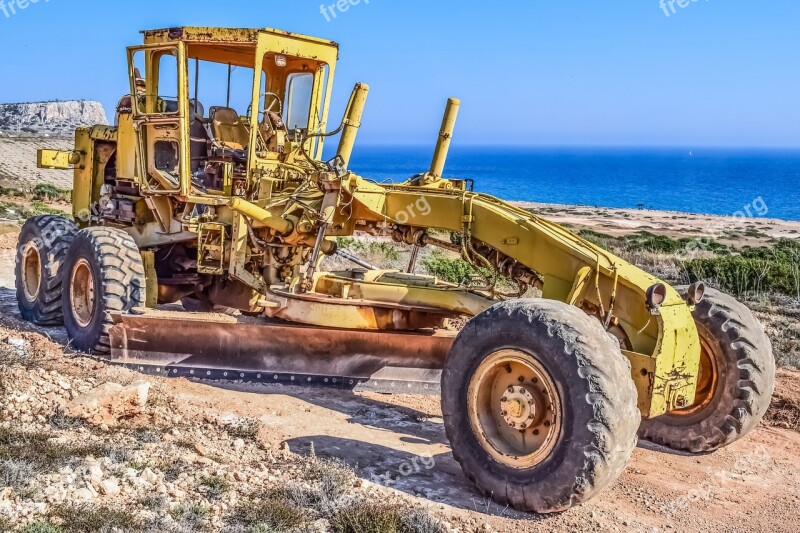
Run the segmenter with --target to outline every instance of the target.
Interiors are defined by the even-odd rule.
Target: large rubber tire
[[[510,301],[498,304],[471,320],[459,335],[446,361],[442,381],[442,404],[445,428],[455,458],[460,464],[466,476],[487,496],[525,512],[549,513],[562,511],[592,498],[608,486],[621,474],[637,444],[637,431],[641,419],[637,404],[637,392],[631,376],[630,362],[622,355],[618,342],[605,331],[600,323],[576,308],[559,302],[538,299]],[[533,358],[549,373],[561,404],[561,426],[554,446],[540,463],[530,468],[515,468],[496,460],[481,444],[473,428],[469,411],[470,382],[484,360],[503,350],[521,352]]]
[[[709,288],[693,313],[703,343],[711,349],[716,376],[702,402],[696,399],[695,406],[683,411],[643,421],[640,431],[641,438],[673,449],[701,453],[713,451],[731,444],[757,427],[770,405],[774,388],[776,368],[771,344],[761,325],[748,308],[730,296]],[[684,297],[687,291],[686,287],[677,287]]]
[[[82,230],[77,233],[68,252],[65,265],[63,309],[65,326],[72,344],[76,349],[89,353],[106,354],[110,352],[109,331],[112,325],[110,312],[126,312],[138,307],[144,307],[146,296],[146,278],[141,256],[136,244],[130,236],[119,228],[95,227]],[[86,291],[80,289],[84,285],[90,289],[92,297],[85,297]]]
[[[41,326],[57,326],[63,324],[62,305],[61,301],[63,270],[64,261],[71,242],[78,229],[73,221],[62,216],[46,215],[31,218],[26,221],[19,236],[15,268],[17,301],[20,312],[23,319]]]

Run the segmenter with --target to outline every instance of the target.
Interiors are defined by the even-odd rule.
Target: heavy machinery
[[[40,150],[38,164],[45,168],[74,169],[73,219],[45,216],[29,220],[21,232],[16,288],[23,318],[41,324],[65,324],[74,348],[160,375],[337,386],[358,390],[441,393],[445,429],[456,459],[482,492],[519,509],[544,513],[560,511],[591,498],[617,478],[641,436],[673,448],[703,453],[729,444],[755,428],[770,403],[775,372],[770,343],[753,315],[740,303],[701,284],[676,289],[535,213],[473,191],[470,182],[442,176],[460,102],[449,100],[430,170],[400,183],[382,185],[348,170],[369,87],[357,83],[340,125],[329,132],[328,114],[339,49],[333,42],[275,30],[181,27],[144,32],[144,44],[128,48],[130,92],[119,104],[115,125],[78,128],[73,151]],[[457,254],[483,272],[483,282],[457,285],[415,273],[415,259],[423,247],[437,247]],[[406,271],[379,269],[337,247],[337,237],[390,238],[407,247],[412,262]],[[336,273],[322,270],[323,258],[339,253],[359,267]],[[335,158],[323,161],[323,141],[341,135]],[[459,332],[445,327],[452,318],[470,319]],[[180,301],[192,314],[163,307]]]

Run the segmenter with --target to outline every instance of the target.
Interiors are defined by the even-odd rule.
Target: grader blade
[[[441,373],[445,358],[453,343],[454,335],[443,333],[399,333],[312,327],[228,315],[161,311],[149,311],[142,314],[115,314],[110,334],[111,348],[110,362],[127,366],[143,372],[172,377],[336,387],[360,391],[418,394],[439,394]]]

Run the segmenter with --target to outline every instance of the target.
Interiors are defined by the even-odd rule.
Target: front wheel
[[[744,436],[756,427],[770,406],[775,380],[775,363],[770,342],[759,323],[748,308],[730,296],[712,289],[707,289],[704,298],[696,307],[693,313],[700,337],[702,349],[697,394],[691,407],[642,422],[640,433],[642,438],[670,448],[699,453],[712,451],[728,445]],[[684,297],[688,289],[681,287],[679,291]]]
[[[146,295],[145,273],[141,256],[133,239],[125,232],[115,228],[95,227],[82,230],[74,238],[67,254],[64,269],[64,290],[63,307],[64,321],[68,335],[74,347],[88,353],[110,353],[109,331],[112,325],[111,312],[126,312],[136,307],[144,307]]]
[[[24,224],[19,237],[15,269],[17,300],[22,319],[43,326],[54,326],[63,324],[62,307],[63,264],[70,244],[78,228],[72,220],[60,216],[46,215],[30,218]]]
[[[605,332],[600,323],[574,307],[550,300],[515,300],[496,305],[472,320],[459,335],[445,364],[442,385],[442,402],[445,427],[454,455],[468,478],[486,495],[520,510],[547,513],[562,511],[593,497],[613,482],[625,467],[637,442],[636,432],[640,422],[636,391],[628,360],[622,355],[618,342]]]

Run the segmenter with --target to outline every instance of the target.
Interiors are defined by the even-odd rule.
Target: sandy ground
[[[362,478],[378,482],[410,496],[465,531],[493,530],[507,532],[534,531],[798,531],[800,522],[800,434],[787,428],[762,426],[746,438],[717,453],[699,456],[677,453],[641,442],[624,474],[610,489],[589,503],[555,516],[526,515],[501,507],[478,494],[453,459],[445,437],[437,399],[429,397],[358,394],[333,390],[261,385],[205,383],[178,379],[167,381],[169,389],[183,401],[186,417],[202,417],[203,413],[229,414],[260,419],[267,428],[266,439],[275,446],[285,443],[296,453],[307,454],[313,445],[316,454],[340,458],[354,466]],[[34,328],[18,320],[14,290],[12,235],[0,237],[0,316],[2,329],[24,329],[50,338],[54,350],[63,350],[66,340],[63,330]],[[798,405],[800,373],[780,371],[778,393]]]

